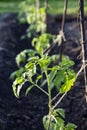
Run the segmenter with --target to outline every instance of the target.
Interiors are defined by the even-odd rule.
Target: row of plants
[[[67,93],[69,91],[70,91],[75,82],[77,78],[77,74],[75,72],[71,67],[75,64],[74,63],[69,57],[64,55],[54,54],[49,55],[49,51],[50,51],[52,45],[56,44],[57,46],[61,46],[62,43],[64,39],[63,40],[64,35],[63,32],[58,34],[59,35],[54,35],[47,33],[46,32],[46,26],[47,28],[46,19],[46,13],[48,5],[48,1],[44,1],[46,6],[42,7],[40,7],[40,5],[39,0],[37,0],[35,4],[30,6],[29,5],[29,0],[26,0],[28,1],[22,3],[22,9],[23,9],[19,16],[20,17],[22,22],[27,21],[29,25],[29,27],[27,30],[27,36],[29,37],[33,37],[32,42],[32,48],[34,49],[28,49],[23,51],[19,54],[18,54],[16,58],[16,62],[19,68],[18,70],[13,73],[12,73],[11,77],[14,81],[12,86],[13,88],[14,93],[17,98],[19,98],[23,87],[24,87],[25,83],[29,83],[29,87],[26,89],[25,94],[26,96],[30,91],[31,89],[35,87],[47,95],[48,99],[48,104],[49,110],[48,114],[43,117],[43,121],[44,129],[49,130],[74,130],[78,127],[75,124],[71,123],[65,123],[65,113],[64,109],[60,108],[57,108],[58,105],[62,100]],[[52,92],[55,87],[58,94],[53,97]],[[59,99],[56,101],[57,97]],[[55,100],[55,104],[53,103]]]

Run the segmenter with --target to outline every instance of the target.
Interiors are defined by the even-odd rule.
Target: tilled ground
[[[47,102],[47,97],[38,90],[37,89],[33,89],[26,98],[23,96],[17,100],[13,94],[12,89],[12,83],[9,77],[12,72],[17,69],[17,67],[15,63],[15,57],[20,51],[31,47],[30,42],[31,44],[31,39],[27,40],[21,40],[20,37],[24,34],[27,27],[27,25],[20,25],[17,20],[17,15],[15,14],[2,14],[4,15],[0,15],[0,126],[0,130],[44,130],[42,123],[42,116],[48,113]],[[72,122],[78,125],[78,126],[77,130],[87,130],[87,106],[85,101],[84,92],[85,94],[84,84],[83,73],[81,73],[81,76],[79,76],[77,81],[72,89],[65,97],[58,107],[62,107],[65,109],[66,113],[66,122]],[[65,34],[67,41],[63,45],[63,52],[68,55],[75,61],[75,65],[74,67],[76,71],[78,71],[81,65],[81,58],[80,54],[81,50],[80,45],[78,41],[80,40],[80,32],[79,25],[76,23],[78,22],[74,19],[67,21],[65,25]],[[48,22],[48,32],[55,34],[56,33],[57,34],[60,30],[61,24],[61,20],[58,20],[58,18],[54,19],[53,17],[49,17]],[[87,20],[85,20],[86,34],[86,39],[87,37]],[[57,51],[58,47],[56,50]]]

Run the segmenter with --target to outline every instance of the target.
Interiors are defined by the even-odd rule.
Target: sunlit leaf
[[[18,79],[17,77],[15,81],[14,81],[12,86],[13,88],[14,95],[18,98],[19,96],[20,89],[21,89],[25,81],[23,77],[18,77]]]
[[[47,70],[48,65],[50,64],[50,60],[48,56],[43,56],[39,61],[38,63],[43,71]]]
[[[64,93],[69,91],[74,84],[74,83],[76,80],[76,78],[71,78],[73,79],[68,80],[70,79],[66,79],[66,81],[61,87],[59,91],[61,92],[59,93]]]
[[[47,130],[48,128],[49,122],[48,118],[49,120],[48,116],[44,116],[43,119],[43,124],[45,129]]]
[[[28,58],[30,57],[34,57],[36,53],[37,52],[31,49],[27,49],[19,53],[16,57],[16,62],[19,67],[21,62],[26,63]]]
[[[37,75],[36,83],[38,83],[38,81],[44,76],[40,75],[38,77]]]
[[[78,127],[76,125],[72,123],[68,123],[65,128],[64,130],[74,130]]]
[[[65,81],[65,73],[64,75],[65,71],[64,70],[60,70],[57,74],[54,80],[54,84],[56,87],[58,91],[61,85],[61,83]]]
[[[22,73],[23,73],[27,70],[23,67],[20,67],[19,69],[15,71],[10,75],[10,79],[14,80],[15,78],[20,77],[21,77]]]
[[[64,109],[60,108],[56,109],[55,108],[54,112],[53,112],[55,116],[60,116],[64,118],[65,118],[65,113]]]
[[[70,57],[64,56],[62,57],[62,61],[60,65],[60,66],[65,68],[66,69],[67,69],[75,64],[74,63],[73,61],[68,58]]]

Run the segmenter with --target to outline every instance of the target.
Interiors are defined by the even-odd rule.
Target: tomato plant
[[[63,109],[61,108],[56,108],[66,93],[71,90],[71,88],[76,80],[76,74],[72,68],[72,67],[74,64],[75,63],[66,56],[62,55],[62,58],[60,63],[59,64],[57,63],[59,56],[58,54],[52,55],[50,57],[48,53],[44,53],[45,49],[49,48],[51,46],[50,42],[52,41],[55,43],[60,43],[56,45],[58,45],[62,44],[62,38],[60,34],[56,36],[55,34],[55,36],[51,34],[46,33],[46,23],[44,22],[45,18],[45,13],[46,13],[44,8],[40,8],[38,9],[33,6],[27,7],[26,9],[26,3],[23,3],[23,5],[25,12],[24,12],[26,19],[29,24],[28,33],[29,36],[35,35],[37,37],[34,37],[32,41],[32,46],[35,48],[31,50],[32,49],[25,50],[19,54],[17,55],[16,60],[19,70],[15,72],[11,75],[12,78],[16,77],[13,83],[12,87],[13,87],[14,94],[18,99],[19,97],[23,87],[26,82],[29,82],[29,86],[26,90],[25,95],[27,95],[30,91],[31,89],[35,87],[37,88],[45,94],[47,95],[48,99],[48,103],[49,111],[47,116],[46,114],[43,118],[43,124],[45,129],[48,130],[75,130],[75,129],[77,126],[71,123],[65,124],[65,113]],[[59,95],[62,95],[58,101],[53,105],[53,101],[57,95],[55,95],[54,99],[52,96],[52,91],[55,87]],[[35,34],[37,34],[38,34],[39,31],[41,34],[40,36]],[[47,91],[43,88],[46,87],[47,87]]]
[[[46,116],[44,116],[43,121],[44,127],[46,130],[50,130],[52,129],[57,130],[57,129],[61,130],[62,129],[66,130],[70,129],[71,130],[75,130],[73,129],[77,127],[73,124],[69,123],[66,125],[65,126],[64,120],[65,116],[64,115],[64,110],[62,109],[56,109],[56,103],[54,106],[52,103],[52,94],[51,94],[54,87],[55,87],[59,94],[64,94],[68,92],[74,84],[74,83],[76,80],[76,74],[73,69],[70,68],[74,65],[74,62],[71,60],[66,56],[62,56],[62,60],[60,64],[58,66],[56,62],[58,59],[58,55],[53,55],[49,56],[48,54],[44,54],[44,49],[48,47],[50,43],[49,42],[51,37],[52,36],[47,34],[43,34],[38,38],[34,38],[32,42],[32,43],[35,48],[35,50],[28,50],[20,53],[16,58],[16,60],[19,67],[23,61],[25,64],[22,69],[24,71],[21,71],[20,76],[18,74],[18,76],[13,83],[13,90],[16,97],[19,98],[20,93],[26,82],[29,82],[30,85],[26,90],[25,94],[27,95],[32,88],[35,87],[42,91],[42,92],[48,96],[48,98],[49,114]],[[44,90],[44,86],[47,86],[47,91]],[[29,57],[28,56],[27,61],[26,60],[26,56],[27,52]],[[60,116],[62,113],[62,117]],[[59,101],[61,99],[60,97]],[[17,74],[19,71],[18,69],[18,71]],[[44,40],[43,38],[44,36]],[[26,64],[25,62],[26,61]]]

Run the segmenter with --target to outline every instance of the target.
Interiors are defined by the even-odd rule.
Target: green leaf
[[[51,119],[49,123],[49,115],[46,116],[44,116],[43,119],[43,124],[45,129],[48,130],[49,124],[50,122],[50,126],[49,130],[57,130],[58,126],[57,127],[57,123],[53,118],[53,116],[51,116]],[[59,128],[58,130],[60,130]]]
[[[45,34],[42,34],[39,38],[35,38],[32,40],[32,44],[40,55],[43,55],[44,51],[44,49],[45,49],[50,46],[50,40],[52,36],[49,34],[43,33]],[[40,23],[41,24],[43,23],[39,22],[39,26],[37,27],[40,27]],[[41,26],[42,28],[42,25]]]
[[[58,108],[59,109],[55,109],[53,113],[55,116],[60,116],[64,118],[65,118],[65,113],[64,109]]]
[[[34,45],[38,42],[38,38],[33,38],[32,42],[32,46],[36,46]]]
[[[14,80],[15,78],[20,77],[21,77],[22,73],[23,73],[27,70],[23,67],[20,67],[19,69],[15,71],[10,75],[10,79]]]
[[[30,73],[29,76],[31,77],[36,74],[36,63],[33,63],[38,59],[36,59],[33,57],[31,62],[28,62],[25,66],[25,67],[28,71],[27,75],[29,73]],[[31,60],[31,59],[30,58],[30,60]]]
[[[38,53],[34,50],[30,49],[26,49],[26,53],[28,56],[29,57],[34,57],[36,53],[37,54]]]
[[[43,71],[47,70],[47,68],[50,63],[50,58],[46,55],[42,57],[38,62],[38,63],[40,66],[42,70]]]
[[[60,68],[57,66],[55,66],[50,69],[51,71],[49,75],[49,79],[51,83],[52,82],[54,78],[57,73],[57,70]]]
[[[54,80],[54,84],[56,87],[58,91],[61,85],[61,83],[65,81],[65,71],[64,70],[60,70],[57,74]]]
[[[42,48],[39,42],[38,42],[35,47],[35,48],[40,55],[43,55],[43,46]]]
[[[23,52],[19,53],[16,57],[16,62],[19,67],[21,62],[26,63],[26,57],[24,53]]]
[[[49,130],[64,130],[64,120],[58,116],[58,114],[56,116],[53,114],[53,115],[51,115],[51,117],[49,115],[47,115],[43,117],[43,125],[44,125],[44,127],[46,130],[48,130],[49,123],[50,123],[50,127]],[[51,118],[51,119],[50,119]],[[50,122],[49,122],[50,121]]]
[[[76,125],[72,123],[68,123],[65,128],[64,130],[74,130],[78,127]]]
[[[17,90],[16,94],[19,99],[19,95],[22,88],[25,82],[24,82],[22,83],[21,84],[17,86]]]
[[[59,58],[59,55],[57,54],[50,56],[50,60],[54,63],[57,63]]]
[[[37,75],[36,84],[37,84],[39,80],[44,76],[40,75],[38,77]]]
[[[66,81],[61,87],[59,91],[61,92],[59,93],[64,93],[69,91],[74,84],[74,83],[76,80],[75,76],[74,78],[70,79],[70,81],[67,77]]]
[[[24,78],[22,77],[18,77],[18,79],[17,77],[15,81],[14,81],[12,86],[13,88],[14,95],[15,95],[18,99],[20,90],[25,82]]]
[[[27,49],[19,53],[16,57],[16,62],[19,67],[21,62],[26,63],[28,61],[26,60],[30,57],[34,57],[36,53],[37,52],[31,49]],[[27,57],[28,55],[28,58]]]
[[[33,57],[30,57],[28,60],[28,62],[36,63],[39,59],[39,57],[37,56]]]
[[[28,87],[25,93],[25,96],[27,96],[30,91],[34,86],[32,85]]]
[[[36,74],[36,65],[35,64],[30,62],[31,63],[26,64],[26,66],[25,66],[28,70],[28,72],[24,74],[26,74],[28,75],[28,78],[30,75],[30,78]]]
[[[49,121],[48,115],[46,116],[44,116],[43,119],[43,124],[45,129],[47,130],[48,129]]]
[[[54,87],[54,81],[53,81],[56,76],[57,72],[59,68],[58,66],[55,66],[49,69],[50,70],[52,71],[49,73],[49,77],[50,87],[52,90]]]
[[[28,80],[32,80],[32,78],[36,73],[36,69],[35,68],[33,69],[29,69],[27,72],[23,73],[23,77]]]
[[[59,117],[55,117],[57,121],[57,127],[63,129],[64,125],[64,120],[63,119]]]
[[[67,69],[75,64],[74,63],[73,61],[68,58],[70,57],[64,56],[62,57],[62,61],[60,65],[60,66],[66,69]]]

